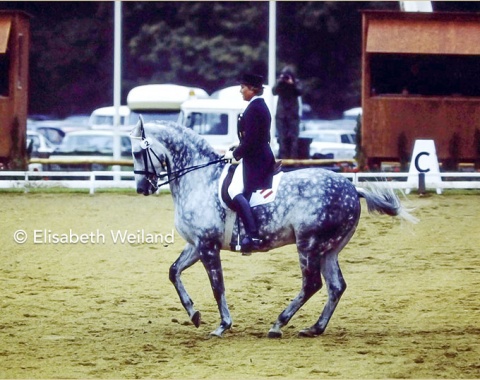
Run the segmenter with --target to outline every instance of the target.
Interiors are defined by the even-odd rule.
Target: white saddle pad
[[[283,172],[280,172],[274,175],[272,184],[272,188],[268,189],[263,189],[255,191],[252,195],[250,199],[250,206],[253,207],[260,205],[266,204],[274,201],[276,197],[278,189]],[[219,182],[219,189],[218,193],[219,195],[219,199],[223,207],[227,209],[227,205],[223,201],[221,195],[221,191],[223,183],[227,175],[229,168],[231,164],[227,164],[224,169],[220,177]]]

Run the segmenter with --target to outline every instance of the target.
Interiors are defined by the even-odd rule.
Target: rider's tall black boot
[[[241,244],[243,252],[248,253],[255,249],[258,249],[262,242],[258,235],[258,229],[251,209],[249,203],[243,194],[239,194],[232,199],[235,211],[238,213],[243,223],[245,228],[246,234]]]

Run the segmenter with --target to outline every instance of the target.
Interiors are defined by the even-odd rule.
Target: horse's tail
[[[392,188],[388,187],[371,186],[367,189],[361,188],[357,188],[357,193],[366,200],[369,213],[387,214],[387,215],[399,217],[412,223],[417,223],[418,219],[409,213],[402,205],[399,198]]]

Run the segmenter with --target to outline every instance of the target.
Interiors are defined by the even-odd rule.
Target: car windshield
[[[188,116],[187,123],[187,127],[192,129],[196,132],[201,135],[224,135],[228,134],[228,114],[212,112],[208,113],[198,112],[193,112]]]
[[[38,132],[42,134],[48,139],[48,143],[59,144],[61,143],[65,134],[60,130],[53,128],[43,127],[39,127],[41,128],[37,128]]]

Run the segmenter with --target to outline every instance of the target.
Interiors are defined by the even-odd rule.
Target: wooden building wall
[[[383,161],[400,161],[399,141],[404,138],[406,151],[411,154],[416,139],[434,139],[439,159],[445,162],[452,157],[452,144],[457,143],[458,160],[468,162],[478,160],[478,140],[475,140],[476,130],[480,130],[480,14],[452,13],[422,13],[365,11],[363,15],[362,80],[362,151],[368,158],[368,165],[378,165]],[[409,89],[408,78],[415,83],[414,90]]]
[[[26,13],[19,11],[0,11],[0,163],[3,168],[14,169],[26,168],[27,157],[26,152],[26,123],[28,108],[28,72],[30,32],[29,17]]]

